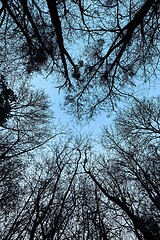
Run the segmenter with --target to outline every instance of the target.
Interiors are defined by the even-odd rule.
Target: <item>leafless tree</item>
[[[40,155],[36,159],[34,155],[33,163],[27,171],[22,182],[24,187],[24,192],[21,196],[21,202],[16,206],[15,210],[6,217],[6,221],[3,221],[1,231],[2,239],[36,239],[70,239],[70,233],[69,229],[74,231],[74,226],[69,224],[69,222],[74,222],[74,212],[77,207],[78,201],[78,196],[77,194],[79,190],[77,184],[78,174],[80,174],[80,168],[79,166],[81,161],[82,153],[84,147],[82,141],[73,142],[70,138],[65,143],[64,139],[60,139],[56,142],[52,144]]]
[[[23,173],[25,172],[25,169],[29,163],[29,154],[33,154],[35,150],[42,146],[51,139],[59,133],[54,132],[54,125],[52,125],[53,132],[51,132],[51,114],[49,108],[49,102],[46,96],[43,91],[35,90],[31,89],[28,84],[23,82],[16,87],[13,87],[14,97],[15,97],[14,101],[9,101],[10,107],[9,114],[7,118],[0,127],[0,185],[1,189],[0,198],[0,209],[8,213],[13,209],[14,211],[14,206],[18,201],[19,191],[21,190],[20,181],[23,177]]]
[[[102,143],[107,152],[104,157],[99,158],[99,162],[93,171],[85,166],[86,171],[93,181],[108,200],[111,202],[112,210],[114,210],[115,219],[119,224],[119,231],[122,227],[127,232],[127,236],[131,236],[135,235],[135,239],[145,239],[149,240],[154,239],[159,239],[160,235],[160,220],[159,215],[160,207],[159,203],[160,191],[159,178],[160,174],[159,135],[159,122],[160,124],[159,114],[160,108],[159,103],[159,99],[138,101],[128,110],[121,111],[118,115],[115,121],[115,129],[109,132],[107,128],[104,128],[102,140]],[[119,216],[122,218],[120,222]]]

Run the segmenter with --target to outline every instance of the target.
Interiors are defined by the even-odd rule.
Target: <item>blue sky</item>
[[[99,114],[93,122],[93,120],[91,121],[87,124],[78,124],[75,119],[71,116],[67,115],[63,109],[62,111],[61,105],[63,105],[64,101],[64,96],[63,89],[59,94],[58,89],[57,90],[54,86],[53,81],[53,76],[49,76],[47,79],[41,75],[36,75],[38,76],[33,77],[32,82],[33,86],[34,86],[38,89],[44,89],[47,94],[50,98],[52,105],[52,109],[54,113],[55,119],[55,123],[58,124],[66,125],[76,133],[78,134],[80,133],[91,134],[92,138],[96,138],[100,135],[102,127],[105,125],[111,125],[114,117],[113,116],[109,118],[107,117],[107,113],[103,112],[102,112],[100,116]],[[135,96],[139,98],[144,97],[154,96],[158,95],[160,91],[160,86],[156,83],[156,80],[151,82],[153,83],[148,83],[150,82],[142,84],[140,81],[137,87],[134,92]],[[125,104],[124,100],[121,104]]]
[[[59,94],[58,89],[54,88],[53,81],[50,76],[46,80],[42,75],[38,75],[35,77],[33,77],[32,82],[33,86],[34,86],[38,89],[44,89],[44,90],[50,98],[52,105],[52,109],[54,113],[55,118],[55,122],[63,125],[65,124],[74,131],[78,133],[92,134],[93,138],[97,136],[101,133],[101,129],[104,124],[106,125],[111,124],[112,120],[112,118],[108,118],[105,113],[100,114],[102,115],[97,116],[95,120],[90,121],[90,123],[83,124],[77,123],[75,119],[73,119],[73,116],[68,116],[70,115],[66,114],[64,110],[62,110],[61,106],[64,102],[64,98],[63,89]]]

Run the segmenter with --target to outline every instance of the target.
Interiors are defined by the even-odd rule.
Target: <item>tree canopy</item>
[[[145,96],[138,97],[134,93],[139,86],[158,81],[159,73],[159,38],[160,0],[123,0],[91,0],[1,0],[0,5],[0,150],[0,235],[2,240],[114,240],[160,240],[160,96],[149,98]],[[49,98],[44,91],[34,89],[30,79],[38,73],[53,77],[53,87],[57,86],[61,90],[65,92],[65,108],[78,119],[91,119],[103,110],[107,113],[116,109],[112,127],[104,126],[100,137],[93,139],[83,133],[77,134],[66,126],[55,126]],[[122,96],[126,98],[126,105],[120,104],[121,109],[116,108],[118,100],[121,104]]]
[[[14,70],[23,70],[27,74],[44,70],[56,76],[58,87],[65,87],[66,95],[66,104],[69,105],[70,112],[75,114],[79,118],[85,117],[90,118],[99,112],[100,110],[114,108],[116,103],[122,95],[131,93],[135,87],[138,79],[143,83],[156,77],[158,73],[159,53],[159,9],[160,5],[158,0],[135,1],[137,0],[123,1],[116,0],[106,1],[97,0],[91,1],[84,1],[64,0],[60,1],[42,0],[38,1],[34,0],[24,1],[19,0],[11,1],[2,0],[0,13],[1,19],[0,27],[1,35],[0,36],[2,53],[0,59],[3,72]],[[72,50],[75,45],[76,51]]]

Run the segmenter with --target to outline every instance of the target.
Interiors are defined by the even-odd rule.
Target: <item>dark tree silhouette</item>
[[[3,89],[1,96],[4,96],[4,104],[2,107],[8,104],[9,106],[7,114],[7,117],[3,118],[3,123],[0,127],[0,185],[1,189],[0,194],[0,209],[7,214],[9,214],[12,208],[12,212],[19,201],[19,193],[22,189],[21,182],[25,170],[29,163],[28,154],[35,154],[36,149],[42,146],[51,139],[58,133],[54,133],[54,126],[52,126],[53,131],[51,135],[51,129],[50,125],[51,121],[51,116],[49,108],[49,103],[46,96],[43,91],[35,91],[29,87],[27,83],[18,84],[18,88],[14,87],[12,92],[10,88],[3,83]],[[14,93],[16,93],[16,98]]]
[[[79,167],[82,155],[83,148],[85,147],[82,141],[69,138],[65,141],[60,138],[50,145],[47,150],[42,151],[39,155],[37,159],[34,156],[32,166],[26,172],[23,179],[24,193],[20,195],[21,197],[21,201],[10,214],[6,216],[6,223],[4,220],[1,226],[1,235],[2,239],[20,239],[25,237],[30,240],[35,239],[69,239],[72,234],[72,230],[74,233],[74,224],[75,209],[78,208],[78,193],[79,189],[78,184],[78,173],[80,173],[80,169]]]
[[[11,106],[12,102],[15,102],[16,101],[16,97],[14,93],[11,89],[7,87],[7,83],[5,81],[5,77],[2,75],[1,74],[0,81],[0,126],[4,124],[6,122],[10,115],[11,110]]]
[[[85,166],[85,170],[99,189],[104,195],[111,202],[110,206],[112,210],[114,209],[117,221],[118,221],[118,216],[121,216],[123,225],[119,225],[119,231],[121,228],[127,230],[129,236],[135,235],[136,239],[147,240],[155,239],[158,240],[160,237],[160,220],[159,216],[160,206],[159,202],[160,192],[160,184],[159,186],[160,177],[159,134],[160,134],[159,127],[160,122],[159,115],[160,108],[159,99],[136,101],[133,106],[128,110],[122,110],[115,121],[116,131],[109,132],[107,128],[104,129],[102,140],[102,144],[106,150],[106,155],[104,158],[100,157],[95,170],[93,171]]]

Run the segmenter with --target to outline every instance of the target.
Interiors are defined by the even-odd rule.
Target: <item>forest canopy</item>
[[[123,96],[134,92],[138,80],[141,84],[150,81],[154,81],[157,77],[159,73],[159,23],[160,5],[158,0],[150,0],[140,1],[132,0],[128,1],[110,0],[105,1],[97,0],[92,1],[78,0],[63,0],[59,1],[43,0],[38,1],[34,0],[23,1],[19,0],[9,1],[1,0],[0,25],[1,70],[4,75],[12,71],[29,75],[35,72],[40,72],[44,71],[53,75],[57,85],[65,90],[66,96],[66,104],[69,112],[79,118],[91,118],[104,109],[113,110],[117,102]],[[72,50],[75,45],[76,50]]]
[[[146,97],[147,86],[154,84],[158,87],[159,73],[160,0],[105,0],[0,0],[0,156],[0,235],[2,240],[151,240],[160,240],[160,96]],[[82,132],[77,134],[66,126],[55,125],[53,108],[49,99],[44,90],[35,89],[32,85],[32,79],[35,74],[41,74],[52,79],[53,87],[57,87],[65,93],[65,109],[78,120],[90,120],[103,111],[107,114],[114,112],[114,119],[111,126],[104,126],[101,135],[94,139]],[[141,87],[143,91],[139,97],[135,93]],[[121,104],[124,97],[126,104]]]

